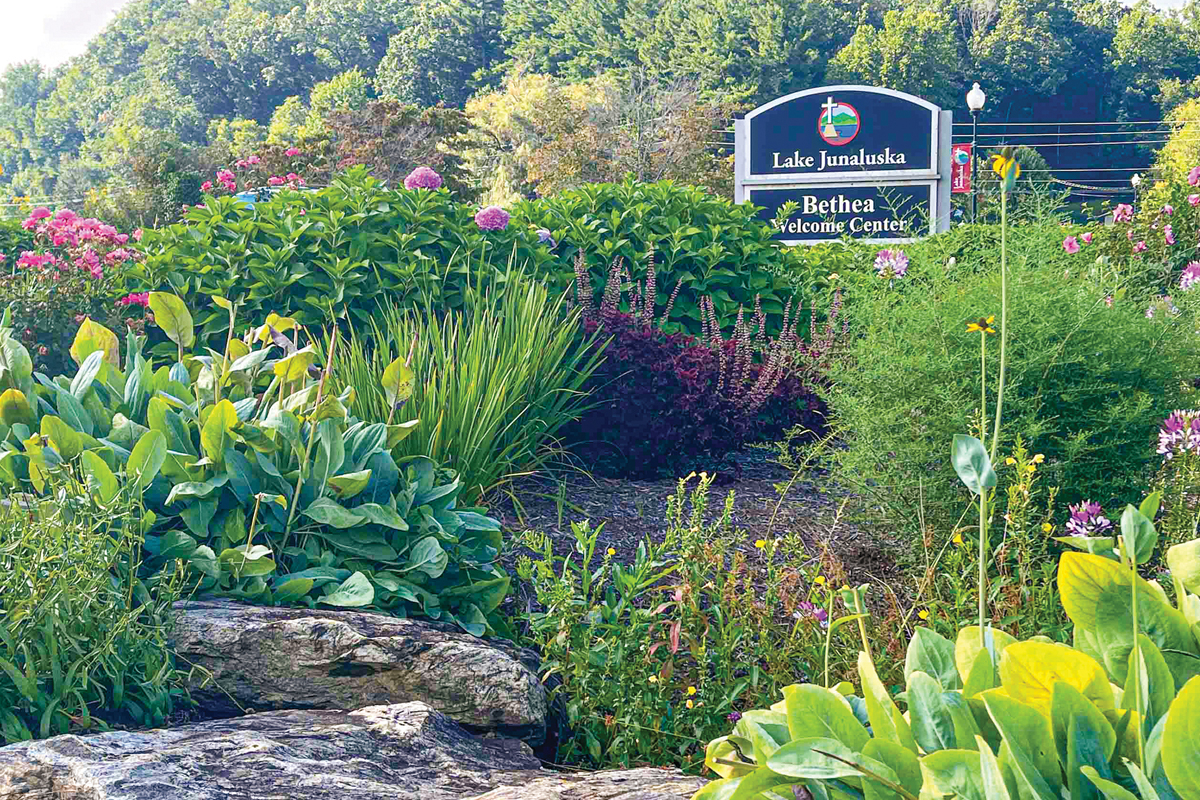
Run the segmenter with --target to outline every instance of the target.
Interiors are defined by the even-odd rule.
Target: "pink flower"
[[[1187,199],[1190,205],[1194,207],[1200,204],[1200,194],[1192,194],[1187,197]]]
[[[281,185],[285,182],[284,179],[278,176],[270,176],[267,183],[271,186],[276,186]]]
[[[236,179],[234,173],[226,169],[221,169],[216,174],[217,181],[223,183],[227,183]]]
[[[224,188],[232,193],[236,190],[236,184],[233,180],[223,184]]]
[[[1186,266],[1181,275],[1180,282],[1181,289],[1187,290],[1200,281],[1200,261],[1192,261]]]
[[[49,209],[45,207],[38,207],[31,212],[29,218],[36,221],[44,219],[50,218],[52,215]]]
[[[295,182],[299,180],[299,176],[295,172],[291,173],[288,173],[286,176],[287,181],[291,182]]]
[[[1200,185],[1200,166],[1196,166],[1191,169],[1188,175],[1188,183],[1192,186]]]
[[[25,220],[21,223],[21,227],[25,230],[32,230],[37,227],[37,221],[31,218]]]
[[[497,206],[492,205],[482,209],[475,215],[475,221],[479,229],[487,231],[497,231],[505,229],[511,216],[504,210]]]
[[[148,307],[148,302],[149,292],[132,293],[118,300],[117,305],[127,306],[130,305],[138,305],[144,307]]]
[[[1164,228],[1164,233],[1165,241],[1167,245],[1172,245],[1176,242],[1171,225],[1165,225]]]
[[[1074,236],[1069,236],[1064,239],[1063,244],[1064,250],[1069,254],[1075,254],[1080,251],[1080,247],[1076,237]]]
[[[126,244],[130,237],[126,234],[119,234],[115,237],[117,244],[122,245]]]
[[[207,192],[211,190],[214,184],[210,181],[205,181],[200,187],[203,192]]]
[[[0,254],[0,264],[6,263],[5,262],[8,257],[4,254]]]
[[[430,168],[422,166],[415,169],[405,178],[404,185],[406,189],[411,190],[421,188],[435,190],[439,188],[443,185],[443,180],[439,174]]]
[[[1084,244],[1091,244],[1093,237],[1093,233],[1089,231],[1082,234],[1080,237]]]
[[[1106,306],[1111,307],[1113,306],[1114,298],[1110,295],[1104,299]]]
[[[297,178],[296,181],[297,185],[302,186],[302,187],[306,185],[306,182],[304,178]]]
[[[1143,240],[1136,243],[1133,248],[1133,253],[1135,254],[1140,253],[1146,250],[1147,246],[1146,242]]]
[[[297,147],[291,147],[286,151],[286,155],[289,157],[299,156],[301,152]]]
[[[1114,222],[1128,222],[1132,220],[1133,216],[1133,210],[1131,205],[1122,203],[1117,205],[1113,210]]]
[[[48,349],[45,345],[39,346],[38,352],[39,356],[46,356],[48,353]]]
[[[1132,229],[1128,229],[1127,232],[1127,238],[1129,241],[1133,241],[1133,233]]]
[[[132,236],[135,241],[140,242],[143,236],[143,232],[141,228],[139,228],[134,230]]]
[[[249,162],[245,159],[240,159],[235,163],[235,167],[239,169],[243,169],[249,166]]]
[[[1164,215],[1169,216],[1173,214],[1174,209],[1170,204],[1165,204],[1161,209],[1160,213]]]
[[[256,165],[261,162],[261,158],[256,155],[251,155],[247,160],[248,165]]]

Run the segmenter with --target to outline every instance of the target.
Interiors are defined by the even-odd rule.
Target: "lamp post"
[[[986,95],[980,88],[979,82],[975,82],[972,89],[967,93],[966,99],[972,118],[971,174],[972,186],[972,223],[977,220],[977,200],[978,196],[977,169],[978,154],[977,149],[977,132],[978,116],[985,103]]]
[[[1142,181],[1142,177],[1140,173],[1136,173],[1131,177],[1130,181],[1133,188],[1134,196],[1134,205],[1136,206],[1137,202],[1138,190]]]

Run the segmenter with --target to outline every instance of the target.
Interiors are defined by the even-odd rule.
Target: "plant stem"
[[[979,525],[980,539],[979,551],[978,606],[979,627],[981,639],[983,639],[986,613],[986,600],[987,578],[986,562],[987,548],[986,505],[986,489],[980,486],[980,521]]]
[[[1134,667],[1138,672],[1133,683],[1133,689],[1135,693],[1135,711],[1138,715],[1137,725],[1139,763],[1142,768],[1146,769],[1145,750],[1145,712],[1143,705],[1146,700],[1142,695],[1141,688],[1141,682],[1144,675],[1145,666],[1142,660],[1140,648],[1140,632],[1138,619],[1137,584],[1138,575],[1136,555],[1131,552],[1130,557],[1132,594],[1133,660]]]
[[[986,330],[982,330],[981,335],[981,419],[980,431],[981,443],[986,444],[987,423],[986,410]]]
[[[824,686],[829,689],[830,663],[831,642],[833,626],[833,591],[829,588],[827,608],[827,620],[824,659]]]
[[[310,421],[310,430],[305,452],[304,462],[299,465],[297,481],[289,511],[289,515],[283,536],[283,543],[281,550],[286,547],[291,528],[296,514],[299,497],[304,481],[305,472],[311,458],[311,454],[317,433],[317,422]],[[318,387],[314,408],[319,407],[321,402],[325,385],[331,371],[337,339],[337,328],[334,327],[331,337],[327,364]]]
[[[865,626],[864,617],[866,610],[863,605],[859,590],[855,589],[853,592],[855,608],[855,613],[861,616],[857,621],[864,650],[869,659],[873,660],[868,638],[866,633]]]
[[[999,439],[1003,397],[1005,385],[1007,325],[1007,256],[1006,241],[1007,219],[1007,191],[1001,191],[1001,319],[1000,342],[1000,358],[997,397],[997,407],[994,420],[993,439],[991,446],[990,457],[991,462],[995,464]]]

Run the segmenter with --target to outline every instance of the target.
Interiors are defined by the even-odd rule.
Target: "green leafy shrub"
[[[32,230],[26,230],[18,219],[0,219],[0,255],[4,255],[4,259],[0,266],[4,271],[12,270],[21,253],[33,249],[34,245],[34,234]]]
[[[713,478],[703,475],[697,485],[684,478],[667,500],[667,525],[661,541],[648,538],[638,546],[634,563],[623,565],[596,548],[601,531],[584,522],[571,524],[575,539],[570,557],[556,556],[550,539],[528,532],[522,542],[533,552],[519,557],[518,573],[534,590],[540,609],[524,616],[530,643],[541,649],[544,673],[557,679],[553,691],[563,700],[571,735],[563,737],[559,754],[565,763],[585,762],[597,767],[647,764],[701,766],[704,743],[742,711],[767,701],[792,682],[818,679],[824,670],[843,671],[850,665],[840,657],[828,663],[821,652],[827,633],[841,646],[844,632],[821,629],[829,610],[823,606],[825,579],[797,536],[760,541],[750,556],[741,549],[747,537],[732,524],[732,499],[714,515],[708,512],[708,492]]]
[[[1058,228],[1026,241],[1008,276],[1011,302],[1008,374],[1002,451],[1010,453],[1019,434],[1031,451],[1044,454],[1046,481],[1063,488],[1059,500],[1073,503],[1088,497],[1104,503],[1145,486],[1156,458],[1147,444],[1167,411],[1190,404],[1187,383],[1194,375],[1198,355],[1193,306],[1188,295],[1179,297],[1180,315],[1165,313],[1146,320],[1145,306],[1117,296],[1117,285],[1107,275],[1074,270],[1061,245],[1062,230]],[[966,323],[999,312],[999,275],[991,262],[984,273],[977,264],[943,261],[940,254],[913,248],[908,275],[888,288],[878,280],[866,291],[851,293],[846,307],[853,334],[845,358],[832,366],[829,402],[837,428],[844,433],[847,447],[835,453],[837,478],[851,485],[892,520],[916,520],[922,499],[933,523],[953,523],[968,502],[953,473],[946,444],[956,432],[979,430],[979,334],[966,334]],[[998,346],[987,347],[988,375],[998,374]]]
[[[393,406],[377,377],[396,358],[407,358],[415,375],[412,402],[424,412],[418,425],[394,452],[410,456],[425,455],[456,469],[473,497],[517,476],[538,470],[556,453],[559,430],[591,404],[583,389],[603,357],[604,343],[580,335],[579,311],[564,311],[565,295],[552,296],[543,285],[514,272],[505,276],[503,295],[486,289],[464,310],[442,312],[384,304],[380,322],[353,329],[331,374],[336,385],[354,388],[353,412],[364,419],[386,419]]]
[[[179,597],[181,582],[178,573],[148,587],[136,576],[144,553],[136,512],[128,494],[103,508],[92,501],[85,487],[66,474],[55,476],[52,495],[41,499],[14,493],[0,501],[0,739],[7,743],[118,724],[154,727],[162,724],[183,695],[181,677],[172,664],[167,644],[173,601]]]
[[[991,628],[965,627],[953,642],[927,629],[918,629],[907,650],[904,698],[893,698],[881,680],[867,651],[858,656],[861,697],[849,686],[794,685],[783,688],[781,702],[740,716],[730,735],[713,740],[707,748],[706,764],[721,777],[697,793],[694,799],[765,800],[805,788],[815,796],[923,798],[948,795],[985,800],[1110,798],[1116,800],[1200,799],[1195,763],[1200,756],[1200,559],[1200,540],[1173,547],[1166,554],[1177,602],[1172,604],[1161,587],[1138,576],[1138,565],[1150,560],[1158,538],[1151,521],[1159,501],[1153,495],[1141,508],[1125,507],[1119,543],[1105,536],[1072,540],[1087,551],[1064,554],[1057,575],[1062,605],[1076,626],[1074,647],[1039,638],[1019,641]],[[896,701],[908,704],[903,715]]]
[[[311,344],[300,348],[300,330],[295,320],[273,316],[241,341],[229,338],[224,350],[186,356],[195,339],[191,313],[177,296],[153,292],[148,300],[156,322],[178,348],[178,360],[156,368],[141,353],[141,339],[130,332],[122,372],[115,335],[89,320],[81,327],[71,352],[81,365],[73,377],[33,375],[27,352],[9,335],[0,345],[7,358],[0,368],[0,417],[3,421],[0,480],[11,488],[45,494],[53,474],[64,469],[81,470],[101,505],[108,503],[132,480],[143,491],[148,575],[182,559],[197,578],[196,589],[259,603],[369,607],[400,616],[417,615],[454,622],[478,636],[488,630],[487,618],[504,598],[510,580],[494,563],[501,545],[500,525],[478,508],[458,506],[459,477],[425,457],[392,458],[392,450],[418,423],[360,422],[346,411],[353,390],[335,396],[327,391],[329,366],[318,372],[320,357]],[[401,360],[379,376],[396,404],[408,398],[412,377]],[[219,297],[229,330],[234,326],[236,307]]]

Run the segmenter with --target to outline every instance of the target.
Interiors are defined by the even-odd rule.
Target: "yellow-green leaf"
[[[361,471],[331,477],[327,482],[330,487],[338,498],[343,500],[355,497],[365,489],[369,482],[372,471],[369,469]]]
[[[728,762],[740,762],[739,751],[732,741],[735,737],[724,736],[710,741],[706,748],[705,764],[715,773],[723,778],[740,777],[754,772],[756,768],[755,764],[747,763],[738,767]]]
[[[382,380],[382,384],[389,406],[395,406],[409,399],[412,395],[415,378],[414,372],[409,368],[404,359],[398,357],[385,368]]]
[[[858,658],[858,668],[869,718],[874,736],[895,742],[915,753],[919,752],[909,725],[890,696],[877,674],[871,658],[864,652],[860,652]]]
[[[174,294],[162,292],[150,292],[149,297],[149,306],[154,315],[155,322],[173,342],[184,348],[190,348],[194,342],[194,325],[191,315],[183,301]]]
[[[1197,767],[1200,762],[1200,675],[1190,679],[1179,693],[1172,705],[1165,724],[1161,757],[1164,770],[1172,787],[1182,800],[1200,800],[1200,771]]]
[[[88,317],[81,323],[69,351],[72,358],[77,364],[82,364],[83,360],[93,352],[100,350],[104,352],[104,361],[119,368],[119,357],[120,343],[116,334],[102,325],[93,321]]]
[[[0,421],[7,425],[22,423],[29,425],[34,423],[34,413],[24,393],[17,389],[11,388],[0,394]]]
[[[106,504],[114,498],[119,490],[119,483],[114,473],[99,455],[94,451],[89,450],[82,453],[81,462],[85,474],[89,479],[89,485],[94,496],[98,498],[101,503]]]
[[[40,428],[41,435],[49,440],[51,445],[65,461],[74,460],[83,450],[83,443],[77,432],[60,418],[52,415],[47,415],[42,417]]]
[[[1101,711],[1112,710],[1115,706],[1112,689],[1104,669],[1090,657],[1065,645],[1036,642],[1018,642],[1008,646],[1004,651],[999,666],[1001,684],[1010,697],[1034,708],[1049,718],[1055,683],[1067,683],[1078,691]]]
[[[404,423],[389,425],[387,428],[387,433],[386,448],[390,450],[413,433],[420,424],[420,420],[412,420]]]
[[[167,437],[162,431],[153,429],[143,434],[132,449],[126,468],[127,475],[134,479],[133,485],[139,490],[146,488],[158,474],[164,464],[168,452]]]
[[[201,430],[201,442],[203,454],[217,464],[223,463],[224,457],[224,450],[230,440],[230,432],[238,423],[237,413],[233,404],[227,399],[222,399],[210,412]]]
[[[225,297],[213,294],[212,299],[215,304],[224,309],[231,312],[233,311],[233,303]]]
[[[1114,584],[1125,585],[1129,583],[1127,570],[1118,563],[1104,557],[1078,552],[1069,552],[1062,555],[1059,562],[1058,583],[1061,601],[1065,611],[1074,623],[1090,630],[1095,628],[1097,623],[1096,608],[1105,589]]]
[[[978,653],[984,649],[983,640],[979,626],[967,626],[960,630],[955,643],[955,664],[962,679],[965,684],[977,657]],[[992,628],[991,633],[993,640],[995,653],[998,659],[1005,648],[1017,640],[1005,632]]]
[[[298,380],[306,374],[308,367],[313,364],[317,355],[310,345],[276,362],[274,368],[274,374],[283,380],[290,381]]]
[[[299,327],[298,323],[294,318],[288,317],[283,317],[273,312],[268,314],[265,324],[258,329],[256,336],[257,341],[262,342],[267,342],[271,341],[270,329],[272,328],[276,331],[281,333],[295,329]]]
[[[790,736],[793,740],[811,738],[831,738],[839,741],[855,752],[859,752],[871,737],[868,731],[856,718],[847,700],[832,690],[813,684],[797,684],[783,688]]]
[[[1166,559],[1173,580],[1191,592],[1200,594],[1200,538],[1191,541],[1173,546],[1167,550]],[[4,399],[0,397],[0,405]]]

